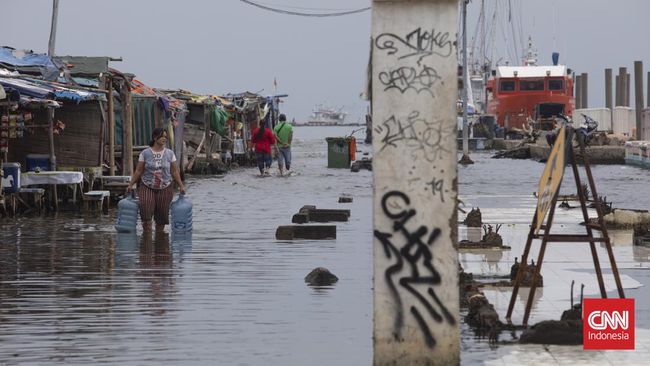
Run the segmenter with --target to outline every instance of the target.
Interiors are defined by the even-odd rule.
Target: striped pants
[[[167,187],[163,189],[153,189],[148,187],[141,183],[138,188],[138,195],[141,219],[143,223],[150,222],[153,216],[155,223],[159,225],[165,225],[169,223],[169,215],[170,207],[173,196],[173,188],[171,184]]]

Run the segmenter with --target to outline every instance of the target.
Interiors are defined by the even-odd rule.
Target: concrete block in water
[[[350,215],[350,209],[318,209],[314,206],[303,206],[297,214],[304,214],[308,216],[308,222],[328,222],[332,221],[343,222],[347,222]]]
[[[351,197],[346,196],[343,196],[339,197],[339,203],[349,203],[353,202],[353,198]]]
[[[299,211],[299,213],[307,213],[312,210],[316,209],[316,206],[312,205],[304,205]]]
[[[296,213],[298,214],[294,214],[292,218],[292,223],[301,224],[307,223],[309,221],[309,217],[307,214],[303,213]]]
[[[349,210],[325,210],[317,209],[309,212],[308,216],[310,222],[328,222],[332,221],[339,222],[344,222],[348,221],[350,214]]]
[[[276,231],[276,240],[284,240],[307,239],[315,240],[336,239],[336,225],[286,225],[284,226],[279,226]]]
[[[323,267],[317,267],[308,274],[305,278],[305,282],[312,286],[327,286],[337,282],[338,281],[338,277],[331,273],[327,268]]]

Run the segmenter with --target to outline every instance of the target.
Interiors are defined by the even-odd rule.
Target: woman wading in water
[[[131,178],[127,193],[131,191],[133,185],[140,182],[138,189],[139,206],[143,229],[147,232],[151,232],[151,222],[152,216],[156,224],[156,233],[163,233],[165,225],[169,223],[169,215],[170,207],[173,196],[172,178],[179,187],[181,195],[185,193],[186,189],[181,179],[174,152],[166,147],[167,141],[167,132],[161,128],[155,128],[152,133],[152,140],[147,148],[140,153],[137,166]]]

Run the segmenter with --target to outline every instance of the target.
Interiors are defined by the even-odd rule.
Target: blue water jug
[[[117,218],[115,227],[118,232],[123,233],[132,233],[136,232],[136,228],[138,220],[139,206],[137,199],[135,199],[133,192],[130,192],[128,196],[119,201],[118,206]]]
[[[180,194],[178,199],[171,204],[171,226],[173,232],[187,232],[192,230],[192,204],[189,199],[186,198],[184,194]]]

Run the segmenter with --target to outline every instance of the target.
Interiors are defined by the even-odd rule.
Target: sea
[[[222,176],[187,176],[187,196],[193,203],[194,230],[191,235],[146,236],[141,232],[121,235],[114,231],[115,209],[109,215],[80,212],[64,212],[0,219],[0,365],[101,364],[140,365],[370,365],[373,361],[372,171],[327,168],[327,137],[357,136],[358,158],[371,158],[372,148],[363,144],[365,130],[350,126],[295,127],[294,134],[292,175],[260,178],[256,168],[238,168]],[[461,251],[458,259],[464,269],[486,280],[508,274],[515,257],[520,257],[536,203],[535,192],[544,164],[535,161],[491,159],[491,152],[474,152],[474,165],[458,168],[460,208],[466,211],[480,206],[485,224],[502,224],[499,232],[511,250]],[[502,333],[496,343],[473,331],[461,320],[461,364],[637,364],[650,356],[649,249],[632,245],[631,231],[612,232],[615,254],[627,296],[636,298],[637,350],[627,352],[615,351],[585,352],[578,346],[518,345],[518,333]],[[584,297],[598,296],[592,261],[586,244],[549,244],[542,271],[546,281],[535,298],[531,322],[558,317],[570,304],[570,281],[585,285]],[[650,203],[650,172],[633,166],[593,166],[599,194],[619,208],[649,209]],[[337,240],[276,241],[275,228],[291,223],[292,216],[304,205],[351,209],[350,221],[337,224]],[[584,233],[580,209],[557,210],[554,226],[562,233]],[[309,287],[303,279],[314,267],[326,267],[340,279],[333,286]],[[485,293],[503,319],[510,292],[506,288],[485,288]],[[615,288],[603,246],[598,248],[610,296]],[[512,321],[520,321],[527,291],[521,290]],[[460,239],[480,236],[482,231],[459,226]],[[568,194],[576,191],[568,169],[561,192]],[[337,203],[341,195],[351,195],[353,203]]]

